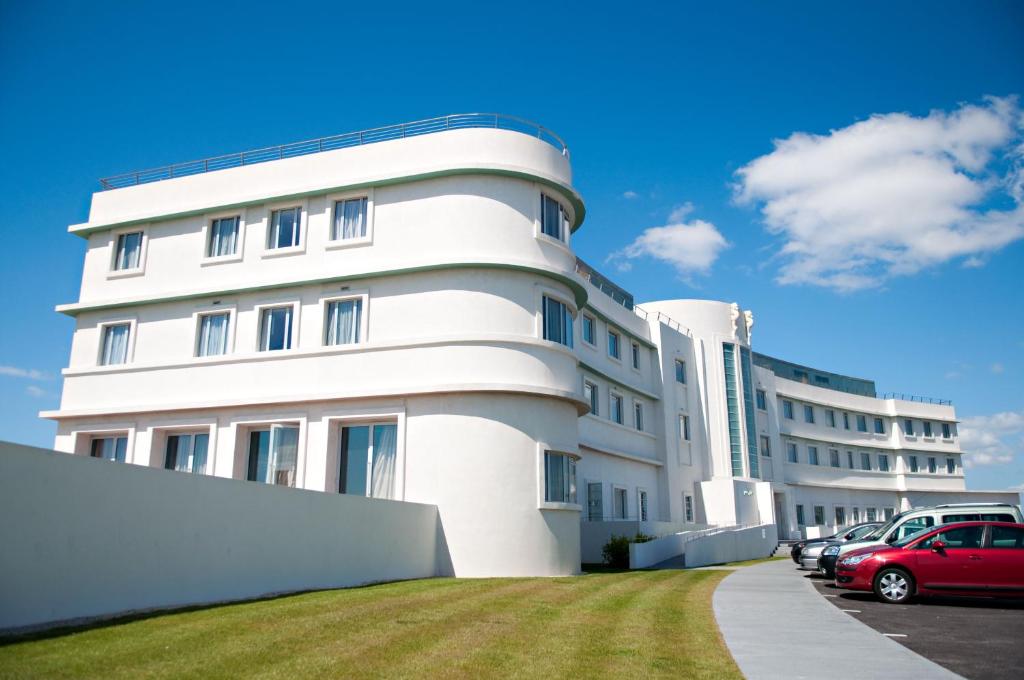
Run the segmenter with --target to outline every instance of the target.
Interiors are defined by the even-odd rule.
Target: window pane
[[[330,345],[352,344],[360,342],[360,332],[362,299],[357,299],[331,301],[327,307],[326,333],[325,344]]]
[[[766,395],[765,391],[761,390],[756,390],[756,405],[759,410],[766,410]]]
[[[267,482],[284,486],[294,486],[297,461],[298,428],[294,427],[275,426],[271,428],[270,449],[270,477]]]
[[[250,433],[248,468],[247,479],[251,481],[268,482],[268,471],[270,444],[270,430],[258,430]]]
[[[301,214],[301,208],[296,207],[287,209],[272,211],[271,226],[268,248],[273,249],[290,247],[299,245],[299,234]]]
[[[546,493],[545,497],[547,502],[566,502],[566,497],[565,490],[567,485],[566,482],[564,466],[564,456],[546,451],[545,456],[546,482]]]
[[[204,433],[193,435],[193,455],[191,467],[191,472],[198,474],[205,474],[205,469],[207,456],[209,435]]]
[[[212,222],[210,232],[210,241],[208,247],[208,256],[213,257],[232,255],[236,254],[237,250],[238,225],[239,217],[217,218]]]
[[[117,241],[117,249],[114,269],[119,270],[133,269],[139,267],[141,250],[142,232],[134,232],[119,235]]]
[[[213,356],[226,354],[227,348],[228,329],[230,313],[223,313],[202,315],[200,326],[200,335],[197,350],[197,356]]]
[[[260,351],[268,351],[290,349],[291,345],[292,306],[266,309],[262,312]]]
[[[371,496],[378,498],[392,498],[396,465],[397,439],[397,424],[379,424],[373,426],[373,460],[371,474]]]
[[[998,526],[992,526],[992,532],[991,547],[1001,549],[1024,549],[1024,530],[1012,527]]]
[[[343,427],[342,435],[339,492],[363,496],[367,495],[367,469],[370,441],[370,426]]]
[[[367,215],[367,197],[362,197],[335,202],[331,236],[332,240],[359,238],[366,237]]]
[[[608,355],[615,358],[620,358],[619,337],[616,333],[609,331],[608,336]]]
[[[590,344],[594,344],[595,341],[594,336],[594,320],[587,316],[582,316],[582,331],[583,339]]]
[[[545,195],[542,195],[542,233],[551,236],[560,240],[564,240],[563,231],[563,222],[561,206],[558,202]]]
[[[130,324],[118,324],[104,327],[102,355],[101,356],[101,365],[114,365],[126,363],[128,345],[130,330]]]

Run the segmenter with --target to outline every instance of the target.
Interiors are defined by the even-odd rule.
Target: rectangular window
[[[728,433],[730,447],[732,476],[743,476],[742,426],[740,418],[739,391],[735,352],[734,345],[723,343],[723,366],[724,370]]]
[[[127,436],[121,435],[113,435],[115,436],[94,437],[91,441],[90,456],[96,458],[101,458],[109,461],[122,462],[126,462]]]
[[[826,410],[825,413],[826,424],[830,427],[834,428],[836,427],[835,410]]]
[[[796,510],[797,524],[800,526],[805,526],[804,507],[801,503],[796,505]]]
[[[590,404],[590,414],[599,415],[599,391],[597,385],[594,384],[588,381],[584,381],[584,399]]]
[[[845,507],[837,506],[836,505],[835,509],[835,525],[837,529],[846,525],[846,520]]]
[[[616,359],[620,359],[620,335],[610,330],[608,332],[608,355]]]
[[[648,503],[647,492],[643,490],[638,490],[638,497],[639,517],[641,521],[648,521]]]
[[[638,343],[632,341],[631,346],[631,351],[632,367],[635,369],[639,369],[640,361],[640,347]]]
[[[329,346],[360,343],[361,333],[362,298],[353,298],[351,299],[329,301],[326,305],[325,329],[324,344]]]
[[[794,370],[794,376],[796,381],[806,384],[809,382],[809,376],[806,371],[798,370]]]
[[[573,320],[570,308],[563,303],[547,296],[543,296],[542,314],[543,320],[543,339],[565,345],[569,348],[573,348]]]
[[[114,264],[114,270],[119,271],[130,270],[139,268],[141,264],[141,252],[143,237],[143,231],[118,234]]]
[[[840,454],[839,450],[835,449],[829,449],[830,461],[830,466],[837,468],[841,467]]]
[[[843,415],[843,425],[845,430],[850,430],[850,425],[849,414],[844,412]]]
[[[866,515],[866,521],[871,522],[876,521],[877,516],[876,512],[876,508],[870,507],[865,509]]]
[[[643,431],[644,427],[643,416],[643,405],[638,402],[634,402],[634,419],[635,429],[639,431]]]
[[[937,473],[937,459],[934,457],[928,457],[928,472],[932,474]]]
[[[627,490],[624,488],[613,488],[613,510],[616,519],[628,519],[628,499]]]
[[[755,394],[756,400],[756,405],[757,409],[762,410],[767,410],[766,401],[766,393],[764,390],[758,389]]]
[[[910,472],[914,473],[918,472],[919,469],[917,456],[912,455],[908,457]]]
[[[878,462],[879,470],[883,472],[888,472],[890,468],[889,467],[889,462],[887,454],[878,454]]]
[[[885,434],[884,422],[882,418],[874,418],[874,432],[877,434]]]
[[[956,474],[956,462],[954,458],[946,458],[946,468],[948,474]]]
[[[569,230],[568,219],[566,212],[558,201],[542,193],[541,198],[541,229],[542,233],[562,241],[567,241],[568,234]]]
[[[743,403],[746,426],[746,432],[748,461],[747,474],[752,477],[760,477],[756,420],[754,401],[754,389],[752,358],[749,348],[744,346],[739,347],[741,375],[743,386]]]
[[[867,427],[867,423],[866,416],[862,415],[856,415],[857,427],[857,431],[866,433],[868,431]]]
[[[128,346],[131,325],[126,323],[103,326],[102,350],[100,360],[100,365],[115,365],[127,363]]]
[[[267,351],[286,350],[291,348],[292,342],[293,306],[287,306],[264,308],[261,313],[259,351]]]
[[[285,209],[273,210],[271,214],[270,227],[268,234],[267,249],[274,249],[300,246],[301,207],[294,207]]]
[[[676,359],[675,362],[675,378],[678,383],[682,384],[686,384],[686,366],[685,361],[680,360]]]
[[[932,423],[928,421],[925,421],[922,423],[923,427],[923,435],[926,437],[933,437],[932,427]]]
[[[691,441],[690,423],[688,415],[680,415],[680,432],[681,438],[685,441]]]
[[[397,423],[381,423],[369,425],[347,426],[341,428],[341,444],[339,466],[339,493],[380,498],[393,498],[394,494],[397,448]]]
[[[794,419],[794,414],[793,403],[788,400],[783,400],[783,414],[785,419]]]
[[[587,516],[589,521],[602,521],[604,517],[603,508],[603,485],[599,482],[591,482],[587,484],[587,499],[588,503]]]
[[[904,436],[913,436],[914,434],[913,421],[910,419],[904,419]]]
[[[267,429],[255,430],[250,432],[247,479],[251,481],[286,486],[294,486],[297,461],[298,427],[274,425]]]
[[[818,448],[815,446],[808,446],[808,463],[812,465],[819,465]]]
[[[237,254],[239,230],[239,216],[212,219],[210,226],[207,253],[207,257],[223,257]]]
[[[869,453],[863,452],[861,454],[861,466],[862,470],[870,471],[872,469],[871,464],[871,457]]]
[[[582,319],[582,337],[585,342],[594,345],[595,343],[595,320],[591,317],[583,314]]]
[[[884,510],[884,519],[887,521],[891,520],[895,514],[895,509],[891,507],[885,507]]]
[[[192,433],[168,435],[165,456],[165,469],[182,471],[197,474],[205,474],[209,437],[209,433]]]
[[[684,512],[685,522],[690,523],[694,523],[693,500],[692,495],[684,494]]]
[[[814,411],[813,406],[804,404],[803,408],[804,414],[804,419],[806,423],[812,424],[815,422]]]
[[[577,500],[576,477],[576,463],[574,457],[568,454],[545,451],[545,501],[550,502],[575,504]]]
[[[796,443],[788,442],[787,445],[787,458],[788,462],[794,463],[798,463],[798,452]]]
[[[363,238],[367,237],[367,211],[368,201],[367,196],[336,201],[334,205],[334,211],[330,239],[334,241]]]
[[[764,457],[771,457],[770,437],[764,435],[760,435],[760,454]]]
[[[847,451],[847,460],[849,469],[854,469],[855,465],[854,464],[854,453],[851,451]]]
[[[859,507],[852,507],[852,522],[856,524],[856,523],[860,523],[860,512]]]
[[[951,431],[951,427],[949,423],[941,423],[942,436],[944,439],[948,439],[952,438]]]
[[[199,317],[198,336],[196,346],[196,356],[200,357],[224,355],[228,350],[228,335],[231,316],[229,312],[220,312],[216,313],[204,314]]]
[[[610,403],[610,416],[612,421],[618,424],[623,424],[623,400],[622,396],[615,394],[611,394]]]

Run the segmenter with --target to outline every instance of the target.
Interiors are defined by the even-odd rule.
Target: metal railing
[[[891,392],[882,393],[879,398],[884,399],[890,399],[931,404],[940,405],[952,405],[952,400],[920,396],[916,395]]]
[[[117,175],[100,179],[103,190],[109,190],[181,177],[356,146],[458,129],[475,128],[489,128],[513,131],[535,137],[557,148],[564,156],[569,157],[568,147],[558,135],[543,126],[521,118],[494,113],[463,113],[392,125],[219,156]]]

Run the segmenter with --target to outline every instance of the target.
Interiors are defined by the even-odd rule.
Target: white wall
[[[438,562],[439,530],[435,506],[297,490],[115,463],[0,442],[0,546],[0,630],[129,611],[256,597],[272,593],[352,586],[364,583],[434,576]]]

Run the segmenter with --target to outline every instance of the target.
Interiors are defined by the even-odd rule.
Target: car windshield
[[[904,517],[907,513],[899,513],[890,520],[863,538],[863,540],[881,540],[890,529]]]
[[[921,531],[917,532],[914,532],[907,535],[892,543],[891,545],[895,547],[903,547],[914,541],[920,539],[925,532]]]
[[[863,538],[868,534],[872,532],[876,527],[872,525],[866,525],[855,529],[850,533],[852,533],[851,540]]]

